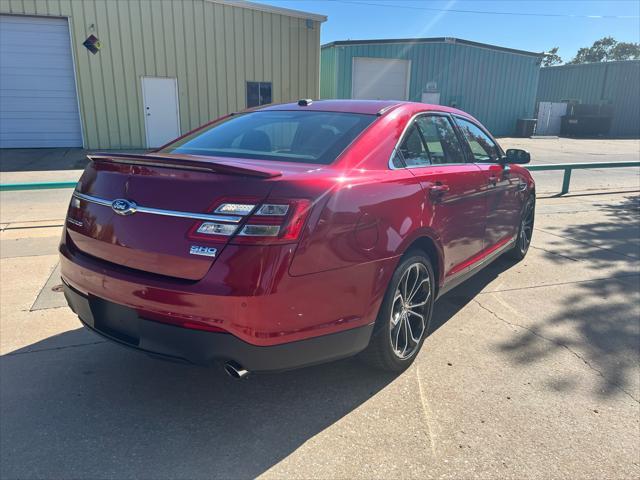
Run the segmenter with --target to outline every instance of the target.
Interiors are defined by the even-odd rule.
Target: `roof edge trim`
[[[432,38],[376,39],[364,40],[341,40],[328,43],[321,46],[322,49],[337,46],[348,46],[366,44],[414,43],[440,43],[457,44],[482,48],[535,57],[544,57],[544,52],[534,52],[516,49],[478,42],[451,37],[434,37]]]
[[[290,17],[315,20],[322,23],[327,21],[327,16],[319,14],[297,10],[279,7],[261,3],[252,2],[245,0],[204,0],[209,2],[236,7],[243,8],[286,16]]]

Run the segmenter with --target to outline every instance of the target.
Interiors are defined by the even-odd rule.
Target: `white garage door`
[[[0,148],[50,147],[81,147],[82,142],[68,24],[66,19],[54,18],[0,15]]]
[[[353,64],[352,98],[359,99],[402,100],[408,100],[410,61],[397,59],[381,58],[354,57]]]

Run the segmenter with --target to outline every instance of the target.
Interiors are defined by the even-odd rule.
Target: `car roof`
[[[325,100],[312,100],[310,104],[300,105],[297,103],[290,103],[276,104],[260,107],[253,110],[266,111],[280,111],[284,110],[291,111],[318,111],[367,114],[382,114],[396,109],[397,107],[404,106],[413,111],[438,111],[469,116],[468,114],[455,108],[440,105],[426,104],[415,102],[388,100],[364,100],[342,99],[330,99]]]
[[[379,112],[403,103],[400,101],[376,100],[312,100],[309,104],[300,106],[298,103],[289,103],[270,105],[259,110],[305,110],[335,112],[353,113],[370,114],[378,114]]]

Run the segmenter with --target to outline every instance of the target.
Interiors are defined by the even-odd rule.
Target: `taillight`
[[[305,199],[271,200],[267,203],[252,203],[238,200],[232,201],[226,199],[216,205],[212,212],[219,215],[216,220],[199,222],[189,231],[189,237],[199,239],[215,241],[227,241],[233,236],[232,243],[253,244],[277,244],[294,242],[298,240],[312,206],[312,201]],[[226,218],[243,217],[242,221],[238,222],[225,221],[225,214],[230,216]]]
[[[296,200],[276,201],[272,200],[268,203],[262,204],[247,220],[233,240],[234,243],[257,243],[264,244],[293,242],[298,240],[312,206],[312,201],[305,199],[294,199]]]

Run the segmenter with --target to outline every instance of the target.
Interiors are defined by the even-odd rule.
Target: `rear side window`
[[[457,136],[449,119],[445,117],[437,116],[420,117],[417,121],[418,125],[425,140],[430,159],[432,164],[463,163],[465,162],[464,154]]]
[[[407,168],[431,165],[430,160],[421,135],[415,123],[414,123],[409,129],[404,140],[400,146],[399,152]]]
[[[376,119],[376,115],[310,111],[258,111],[233,116],[177,141],[163,149],[163,153],[189,154],[210,156],[296,162],[301,163],[328,164],[334,161],[347,146],[368,126]]]
[[[465,163],[465,158],[461,145],[449,119],[441,116],[421,116],[409,127],[393,161],[394,166],[398,167],[401,159],[407,168],[444,164]]]
[[[476,162],[494,162],[498,160],[500,156],[499,148],[493,140],[476,125],[468,121],[458,118],[456,120],[458,124],[469,144],[471,151]]]

